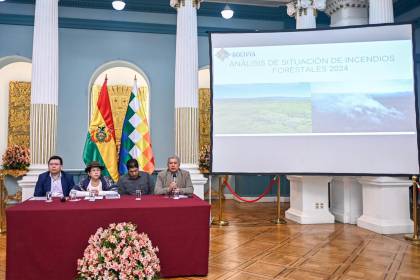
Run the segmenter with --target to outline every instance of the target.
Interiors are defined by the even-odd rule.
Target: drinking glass
[[[77,198],[77,194],[76,190],[71,190],[70,193],[70,199],[71,201],[75,201]]]
[[[137,189],[136,192],[136,199],[134,200],[141,200],[141,197],[142,193],[140,189]]]
[[[52,193],[53,192],[50,191],[46,192],[46,202],[52,202]]]
[[[180,192],[178,188],[175,188],[173,191],[174,196],[172,197],[175,199],[179,199],[179,196]]]
[[[93,191],[89,191],[89,201],[95,201],[95,192]]]

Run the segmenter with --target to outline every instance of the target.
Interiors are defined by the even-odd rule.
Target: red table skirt
[[[197,275],[208,275],[209,229],[210,205],[197,197],[175,200],[160,196],[143,196],[141,201],[137,201],[131,196],[124,196],[118,200],[98,200],[94,202],[85,201],[71,202],[61,202],[56,200],[51,203],[43,201],[28,201],[7,209],[7,246],[6,279],[10,280],[15,279],[60,279],[64,280],[76,278],[77,258],[82,258],[84,250],[88,244],[88,238],[100,227],[107,227],[110,223],[131,222],[138,226],[137,231],[147,233],[153,245],[159,247],[158,257],[161,263],[161,276],[166,277]]]

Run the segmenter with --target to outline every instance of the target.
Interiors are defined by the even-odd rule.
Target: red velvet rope
[[[277,175],[277,181],[275,178],[271,180],[268,186],[261,195],[259,195],[256,199],[250,200],[245,199],[238,195],[231,187],[227,180],[224,180],[224,183],[229,190],[236,198],[240,200],[248,203],[252,203],[256,202],[265,196],[271,189],[274,183],[281,179]]]

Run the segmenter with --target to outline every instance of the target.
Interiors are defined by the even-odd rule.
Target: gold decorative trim
[[[8,123],[8,146],[13,145],[21,145],[29,147],[30,143],[30,114],[31,92],[31,82],[11,81],[9,83],[9,100]]]
[[[210,116],[211,112],[210,107],[210,89],[206,88],[200,88],[199,91],[199,142],[200,148],[201,148],[206,145],[210,145]]]
[[[13,200],[19,202],[21,202],[22,198],[22,193],[23,192],[19,191],[14,195],[8,195],[7,189],[4,182],[4,177],[7,176],[11,176],[16,178],[19,177],[24,176],[27,172],[27,170],[0,170],[0,233],[6,233],[6,215],[5,211],[7,204],[9,200]]]
[[[170,3],[170,5],[174,8],[179,8],[181,6],[185,6],[185,1],[187,0],[171,0]],[[197,8],[198,10],[200,7],[200,3],[203,1],[201,0],[191,0],[192,4],[192,6]]]

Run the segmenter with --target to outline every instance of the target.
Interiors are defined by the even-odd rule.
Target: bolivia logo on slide
[[[110,141],[112,136],[111,137],[111,132],[108,127],[102,126],[98,126],[97,128],[90,131],[91,139],[92,141],[96,143],[99,142],[101,143]]]
[[[229,52],[228,52],[223,48],[221,48],[216,54],[217,57],[222,61],[223,61],[229,57],[230,56]]]

